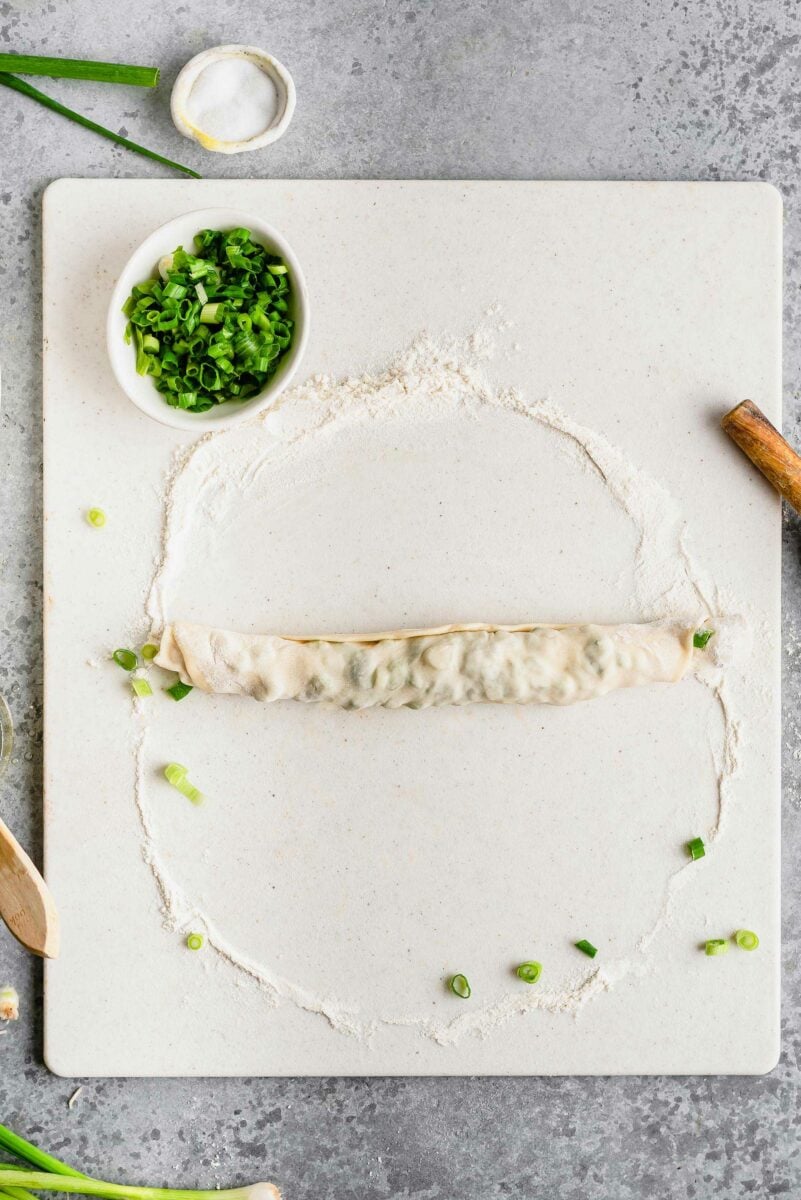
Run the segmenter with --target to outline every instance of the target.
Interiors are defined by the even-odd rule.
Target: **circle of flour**
[[[170,928],[204,927],[211,947],[274,1002],[287,1001],[323,1015],[338,1029],[367,1037],[384,1025],[407,1025],[445,1044],[469,1032],[487,1033],[516,1013],[538,1008],[569,1013],[643,964],[684,872],[664,850],[687,827],[717,827],[722,790],[732,769],[731,730],[713,691],[689,680],[681,689],[661,689],[659,716],[687,746],[681,767],[656,735],[625,740],[619,730],[640,728],[644,701],[631,692],[567,710],[478,709],[350,714],[297,705],[258,706],[244,698],[197,696],[170,711],[169,727],[143,724],[137,739],[137,799],[144,846]],[[466,620],[651,620],[667,614],[693,619],[716,604],[684,549],[684,523],[672,498],[605,439],[545,400],[527,403],[516,390],[493,391],[468,343],[421,337],[383,372],[340,381],[316,377],[286,393],[279,407],[250,424],[202,438],[178,456],[166,493],[163,542],[146,609],[154,632],[178,617],[250,632],[343,631]],[[164,757],[191,762],[211,800],[203,813],[181,810],[166,819],[147,794],[148,764]],[[591,932],[614,931],[601,964],[576,965],[572,941]],[[469,1010],[456,1012],[441,982],[457,969],[470,975],[475,991]],[[536,989],[509,983],[515,958],[540,957],[547,968]],[[706,777],[707,806],[699,813],[673,793],[694,795]],[[610,818],[595,811],[610,779],[617,780]],[[722,749],[711,764],[708,744],[697,745],[699,723]],[[619,829],[638,830],[637,867]],[[626,877],[628,895],[609,882]]]

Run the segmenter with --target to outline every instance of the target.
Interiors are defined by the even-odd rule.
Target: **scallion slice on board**
[[[178,763],[171,762],[165,767],[164,772],[165,777],[172,786],[178,787],[181,782],[185,780],[188,774],[188,768]]]
[[[182,682],[178,681],[173,685],[165,690],[176,702],[181,700],[193,690],[193,687]]]
[[[697,860],[705,856],[705,846],[703,840],[699,837],[695,837],[688,842],[686,846],[688,853],[693,860]]]
[[[596,956],[597,952],[597,948],[585,939],[581,939],[574,944],[576,948],[583,952],[585,954],[592,958]]]
[[[469,982],[464,974],[459,973],[454,975],[451,979],[449,985],[452,992],[460,998],[465,999],[471,997],[471,988]]]
[[[728,952],[729,946],[727,939],[718,938],[707,940],[705,944],[705,954],[708,956],[718,956]]]
[[[103,510],[98,508],[91,508],[87,511],[86,516],[87,521],[93,528],[102,528],[106,523],[106,516]]]
[[[158,646],[152,643],[148,643],[144,645],[143,644],[141,652],[143,659],[149,661],[154,659],[158,652]]]
[[[714,630],[708,629],[703,629],[695,631],[693,638],[693,646],[697,649],[704,649],[714,634]]]
[[[137,697],[142,698],[148,697],[153,695],[151,684],[146,679],[140,678],[131,678],[131,686]]]
[[[37,75],[58,78],[72,78],[81,80],[121,84],[146,87],[155,87],[159,79],[159,69],[155,67],[144,67],[98,61],[8,53],[0,53],[0,71],[28,75]]]
[[[738,930],[734,935],[737,946],[743,950],[752,951],[757,949],[759,945],[759,938],[756,933],[750,930]]]
[[[524,982],[528,984],[533,984],[537,982],[541,974],[542,968],[541,963],[534,961],[528,961],[520,964],[517,968],[516,972],[519,978]]]
[[[127,672],[133,671],[138,666],[138,660],[136,654],[128,649],[121,648],[114,651],[112,657],[114,662]]]
[[[198,173],[140,145],[92,121],[88,118],[63,105],[15,76],[4,72],[0,72],[0,86],[14,90],[38,103],[111,141],[116,144],[193,178],[200,178]]]
[[[205,940],[202,934],[195,932],[193,932],[188,934],[186,941],[187,948],[193,951],[198,951],[203,947]]]
[[[169,783],[194,804],[202,804],[203,797],[202,793],[188,781],[188,769],[183,765],[176,763],[169,763],[164,770],[164,775]]]

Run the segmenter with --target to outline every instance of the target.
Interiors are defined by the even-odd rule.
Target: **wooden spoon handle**
[[[57,911],[50,892],[36,867],[5,825],[0,820],[0,915],[13,935],[27,948],[38,955],[49,958],[57,958],[59,947],[59,923]]]
[[[752,401],[745,400],[725,415],[721,423],[723,428],[768,480],[797,511],[801,512],[801,458]]]

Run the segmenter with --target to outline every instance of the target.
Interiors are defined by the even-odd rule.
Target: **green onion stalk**
[[[16,1157],[25,1161],[25,1166],[0,1162],[0,1194],[12,1200],[36,1200],[31,1191],[48,1191],[100,1197],[110,1200],[280,1200],[280,1191],[271,1183],[257,1183],[239,1188],[223,1190],[196,1190],[142,1187],[115,1184],[89,1177],[60,1160],[41,1150],[4,1126],[0,1124],[0,1147]]]
[[[116,144],[145,157],[193,178],[200,178],[197,172],[144,147],[70,109],[16,76],[0,70],[0,86],[13,90]]]
[[[0,1197],[9,1197],[13,1200],[39,1200],[32,1193],[21,1187],[10,1186],[0,1190]],[[17,1172],[24,1172],[30,1169],[22,1165],[14,1164],[0,1163],[0,1169],[4,1170],[13,1170]]]
[[[34,75],[131,85],[153,88],[157,85],[159,78],[159,68],[145,67],[91,60],[79,60],[66,58],[19,54],[3,52],[0,56],[0,71],[26,75]]]
[[[0,1189],[11,1189],[8,1194],[18,1196],[20,1188],[101,1197],[105,1200],[280,1200],[280,1193],[274,1185],[267,1183],[258,1183],[239,1188],[218,1190],[201,1190],[158,1188],[118,1185],[91,1178],[43,1172],[9,1169],[4,1166],[0,1170]]]

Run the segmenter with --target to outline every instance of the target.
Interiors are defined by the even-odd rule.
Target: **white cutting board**
[[[716,428],[721,412],[747,396],[780,421],[781,207],[776,191],[758,184],[58,181],[44,202],[46,870],[63,918],[63,955],[46,969],[46,1060],[62,1075],[356,1074],[756,1073],[775,1065],[779,1038],[779,500]],[[623,694],[567,710],[478,707],[455,711],[352,714],[191,695],[179,705],[155,695],[143,771],[152,854],[239,954],[287,982],[293,996],[335,998],[365,1018],[410,1014],[412,1025],[379,1025],[371,1038],[351,1035],[291,998],[274,1004],[252,977],[207,948],[187,953],[180,930],[166,928],[134,798],[133,717],[122,673],[105,656],[144,634],[143,602],[159,546],[164,472],[182,436],[143,417],[118,390],[105,357],[104,319],[111,288],[130,251],[156,226],[184,210],[224,204],[260,213],[287,235],[305,268],[312,301],[312,338],[300,375],[380,367],[422,329],[464,334],[489,321],[499,348],[485,373],[536,400],[550,395],[575,420],[601,433],[673,495],[687,521],[692,554],[748,619],[757,641],[739,701],[742,769],[732,784],[724,834],[693,872],[640,971],[632,971],[573,1015],[532,1010],[443,1046],[420,1033],[419,1021],[445,1022],[521,994],[510,968],[525,957],[543,960],[544,978],[609,962],[635,945],[662,902],[666,870],[682,866],[682,843],[715,822],[712,751],[699,730],[709,715],[696,683]],[[610,620],[637,617],[629,592],[635,538],[598,479],[544,437],[503,418],[432,425],[418,437],[379,419],[366,443],[332,435],[310,455],[301,485],[276,474],[276,504],[231,511],[217,572],[199,552],[172,597],[195,617],[268,630],[383,628],[452,620]],[[165,759],[185,761],[210,798],[195,810],[157,780]],[[707,959],[698,943],[745,925],[760,932],[760,951]],[[456,969],[471,976],[473,998],[459,1002],[442,983]],[[107,510],[107,528],[92,531],[82,517],[92,504]],[[581,936],[602,947],[593,965],[570,947]]]

